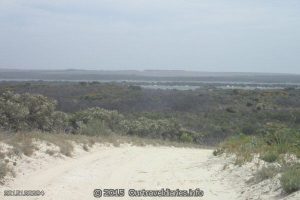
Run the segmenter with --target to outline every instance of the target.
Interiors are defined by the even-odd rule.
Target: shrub
[[[56,105],[56,101],[51,100],[46,97],[42,95],[34,95],[26,93],[21,95],[21,100],[26,108],[29,110],[29,114],[26,117],[26,121],[28,125],[29,125],[31,129],[38,129],[47,131],[51,131],[52,130],[53,120],[52,115],[55,109]]]
[[[93,136],[98,135],[108,135],[112,134],[112,132],[108,127],[105,122],[98,120],[91,120],[93,121],[89,121],[86,125],[82,125],[79,131],[77,131],[81,134]]]
[[[13,129],[14,130],[18,130],[28,128],[28,126],[26,122],[26,119],[29,114],[29,109],[22,103],[20,95],[12,93],[13,92],[7,92],[0,95],[0,126],[4,128],[5,129],[9,130]]]
[[[284,191],[289,194],[290,193],[300,190],[300,165],[298,164],[299,165],[295,165],[289,168],[283,173],[281,178],[280,179],[281,185]]]
[[[98,107],[94,107],[96,108],[90,108],[86,110],[77,112],[72,115],[70,119],[71,125],[77,130],[81,128],[81,126],[86,124],[91,121],[100,121],[102,122],[112,130],[115,130],[119,128],[119,124],[120,122],[124,117],[116,111],[112,111],[103,109]]]
[[[240,164],[244,161],[250,161],[254,154],[260,154],[261,159],[267,162],[273,162],[277,161],[280,155],[287,154],[291,154],[295,155],[299,157],[300,153],[300,131],[294,128],[288,128],[280,124],[268,124],[261,132],[262,134],[258,136],[254,136],[238,135],[230,138],[221,144],[221,147],[225,149],[225,151],[236,154]]]
[[[241,125],[241,132],[246,135],[256,135],[254,134],[258,131],[259,127],[257,123],[252,121],[248,122],[245,122],[245,123]]]
[[[222,148],[217,148],[219,149],[215,149],[213,152],[213,155],[216,156],[220,155],[224,153],[224,149]]]
[[[279,156],[277,152],[273,151],[268,151],[264,153],[260,156],[261,159],[265,161],[270,163],[275,162],[278,158]]]
[[[121,123],[122,129],[125,134],[138,136],[142,137],[155,138],[169,140],[177,140],[177,142],[181,135],[181,127],[175,120],[169,119],[151,119],[144,117],[139,117],[139,118],[132,120],[123,120]]]
[[[270,123],[269,125],[268,123],[264,131],[263,129],[264,138],[265,142],[269,145],[278,145],[290,142],[290,141],[292,142],[291,138],[289,137],[294,135],[294,132],[284,126],[280,124],[276,124]]]
[[[15,94],[11,92],[5,92],[0,95],[0,126],[7,130],[12,130],[16,131],[23,130],[39,129],[41,130],[50,131],[53,126],[53,119],[52,115],[55,109],[56,102],[51,100],[46,97],[41,95],[23,94]]]
[[[237,112],[234,108],[230,107],[225,109],[227,110],[226,111],[230,113],[236,113]]]
[[[52,129],[58,131],[65,131],[67,128],[69,124],[69,118],[68,114],[64,113],[65,112],[56,111],[52,113],[53,123]]]
[[[193,137],[187,133],[183,133],[180,137],[180,141],[189,143],[193,142]]]

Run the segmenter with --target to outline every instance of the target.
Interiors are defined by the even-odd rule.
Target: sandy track
[[[50,163],[47,169],[40,169],[16,178],[15,181],[10,184],[9,188],[18,189],[43,189],[46,194],[44,197],[30,199],[73,200],[95,199],[93,193],[94,188],[154,189],[168,188],[173,189],[194,189],[199,188],[203,190],[205,194],[203,198],[190,198],[193,199],[237,199],[237,194],[228,182],[218,179],[216,174],[222,166],[214,164],[213,165],[209,162],[212,157],[212,150],[185,148],[163,147],[145,147],[124,146],[120,147],[100,147],[95,149],[91,152],[74,158]],[[126,193],[126,197],[120,198],[106,198],[109,199],[130,199]],[[16,199],[25,199],[18,196]],[[170,198],[156,198],[159,199],[172,199]],[[178,198],[175,199],[190,199],[188,198]],[[144,199],[142,198],[130,198],[133,199]],[[143,198],[146,199],[154,199],[152,198]]]

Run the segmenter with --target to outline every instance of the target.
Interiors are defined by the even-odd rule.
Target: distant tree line
[[[242,133],[248,135],[256,135],[261,133],[267,123],[280,123],[295,129],[300,129],[300,89],[264,90],[226,90],[214,88],[201,88],[197,90],[180,91],[176,90],[163,90],[145,89],[138,86],[119,83],[82,82],[78,83],[62,82],[34,82],[12,83],[0,83],[1,103],[1,128],[9,130],[16,130],[39,129],[45,131],[63,131],[75,134],[95,134],[91,127],[104,130],[105,134],[116,133],[121,134],[138,135],[142,137],[154,137],[166,139],[191,141],[197,143],[216,144],[228,137]],[[112,119],[100,117],[99,113],[111,113]]]

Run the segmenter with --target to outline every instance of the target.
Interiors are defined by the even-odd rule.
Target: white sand
[[[111,188],[115,189],[120,188],[126,189],[126,193],[125,197],[119,198],[100,198],[103,199],[198,199],[213,200],[256,199],[280,199],[284,198],[271,188],[269,191],[262,185],[252,187],[246,184],[245,180],[251,177],[251,169],[246,166],[244,168],[235,166],[228,167],[224,171],[224,167],[230,160],[223,157],[214,157],[211,150],[187,148],[163,147],[155,147],[151,146],[141,147],[126,145],[121,145],[121,147],[103,146],[96,146],[89,152],[85,152],[77,145],[74,158],[60,157],[53,157],[39,151],[31,158],[22,159],[17,166],[17,177],[8,183],[0,190],[7,189],[35,189],[44,190],[47,195],[37,198],[24,198],[18,197],[5,199],[25,199],[78,200],[95,199],[92,192],[96,188]],[[199,188],[204,191],[204,197],[188,198],[132,198],[128,197],[127,192],[129,188],[138,189],[159,189],[163,188],[176,189],[194,189]],[[288,197],[287,199],[296,199],[299,197],[298,193]]]
[[[29,163],[23,162],[20,167],[24,170],[24,175],[20,174],[4,188],[19,189],[43,189],[46,194],[44,197],[30,199],[42,199],[65,200],[72,199],[76,200],[93,199],[93,190],[96,188],[153,189],[169,188],[172,189],[193,189],[200,188],[205,192],[203,199],[236,199],[237,194],[230,184],[224,180],[217,179],[214,175],[220,166],[209,166],[207,161],[212,157],[212,150],[166,147],[139,147],[124,145],[120,147],[96,147],[90,152],[85,153],[81,152],[78,157],[53,160],[50,163],[37,165],[33,160]],[[35,170],[27,169],[26,165],[39,167]],[[130,199],[126,193],[127,196],[119,199]],[[175,199],[188,199],[178,197]],[[141,198],[131,198],[134,199],[143,199]],[[14,199],[20,199],[19,196]],[[159,199],[167,199],[165,198],[156,198]]]

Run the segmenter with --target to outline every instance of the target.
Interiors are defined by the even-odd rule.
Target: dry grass
[[[59,145],[57,142],[57,146],[58,145],[60,149],[60,153],[66,156],[71,157],[72,157],[72,153],[74,148],[72,144],[68,141],[61,141],[63,142],[59,142]]]
[[[279,173],[280,173],[282,169],[278,167],[272,166],[268,166],[270,167],[264,167],[255,173],[254,177],[247,182],[250,183],[258,183],[267,179],[273,178],[275,176]]]
[[[11,156],[13,155],[20,156],[23,154],[27,156],[31,156],[36,148],[36,147],[33,143],[32,137],[28,137],[27,134],[17,133],[19,134],[11,134],[4,133],[0,134],[0,140],[4,143],[5,143],[13,147],[12,152],[10,152]]]
[[[13,133],[8,133],[0,132],[0,141],[9,145],[13,147],[12,151],[9,152],[10,156],[22,156],[22,154],[27,156],[31,156],[37,148],[35,144],[36,141],[44,141],[48,146],[52,144],[60,149],[60,153],[67,156],[71,156],[74,149],[73,144],[77,144],[81,145],[85,151],[89,151],[89,149],[93,147],[94,144],[98,143],[102,143],[111,144],[116,147],[120,146],[120,144],[127,143],[137,146],[153,145],[154,146],[172,146],[177,147],[208,148],[206,147],[194,144],[182,143],[170,141],[155,139],[148,139],[142,138],[135,136],[122,136],[114,134],[103,136],[94,136],[78,135],[59,133],[47,133],[36,131],[37,132]],[[54,155],[56,152],[45,152],[50,155]]]

